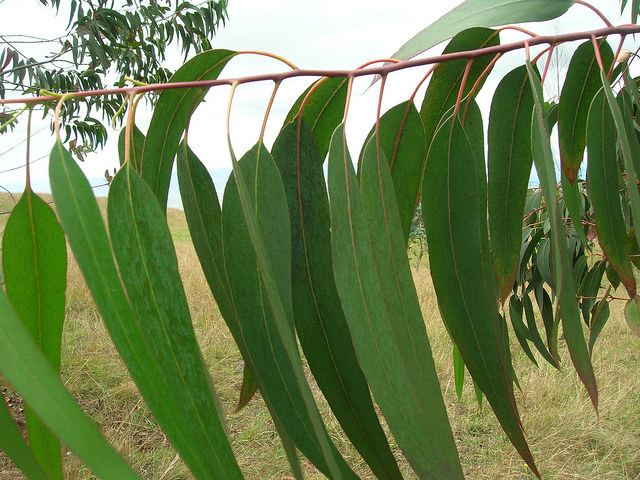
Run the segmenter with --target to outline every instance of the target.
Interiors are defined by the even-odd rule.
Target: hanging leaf
[[[40,351],[8,300],[4,292],[0,292],[0,372],[15,388],[38,416],[45,421],[47,427],[84,461],[91,470],[100,478],[107,480],[141,480],[106,441],[90,418],[86,416],[75,400],[65,389],[58,374]]]
[[[415,212],[420,200],[421,180],[426,150],[426,144],[423,124],[419,114],[413,102],[404,102],[393,107],[380,118],[379,125],[379,145],[388,159],[397,200],[406,245],[408,244],[411,228]],[[365,144],[376,134],[375,125],[368,134]],[[362,161],[364,148],[359,159],[359,165]],[[358,178],[361,174],[360,164],[358,170]]]
[[[7,296],[30,335],[56,372],[60,372],[61,343],[65,311],[65,298],[67,265],[66,244],[62,230],[51,207],[27,186],[19,201],[15,206],[7,223],[2,240],[2,262]],[[27,402],[25,406],[25,416],[31,450],[51,479],[63,479],[60,442],[35,414]]]
[[[509,315],[516,337],[524,352],[535,365],[539,366],[528,344],[528,340],[530,340],[531,336],[523,321],[523,308],[522,301],[514,295],[511,298],[509,304]]]
[[[308,88],[300,95],[287,115],[283,127],[290,122],[299,114],[302,103],[308,92],[314,87],[313,92],[305,105],[302,113],[303,119],[311,130],[316,140],[320,156],[323,161],[326,157],[333,132],[342,119],[346,100],[348,82],[346,78],[335,77],[327,79],[321,82],[317,82]]]
[[[522,240],[522,221],[532,164],[531,141],[531,123],[533,108],[533,100],[527,76],[526,68],[522,66],[512,71],[504,77],[496,89],[491,106],[488,131],[488,199],[489,221],[492,257],[501,290],[501,299],[505,301],[514,284],[520,258],[520,247]]]
[[[234,305],[241,323],[247,348],[251,352],[258,375],[289,436],[300,450],[317,468],[328,476],[355,477],[332,443],[325,429],[305,378],[295,338],[291,290],[291,233],[287,201],[281,178],[273,159],[263,144],[259,143],[239,160],[237,175],[252,189],[245,189],[246,196],[239,192],[236,176],[230,178],[225,189],[222,212],[224,258]],[[270,275],[265,275],[263,259],[267,259],[266,252],[270,252],[268,258],[279,260],[268,265]],[[255,236],[250,235],[248,223],[253,222]],[[253,220],[247,220],[247,213],[251,214]],[[262,260],[257,251],[262,249]],[[241,202],[251,210],[246,211]]]
[[[243,328],[232,300],[224,260],[222,241],[222,218],[220,205],[214,184],[206,168],[184,141],[178,150],[177,170],[181,196],[185,210],[185,214],[195,249],[207,281],[222,315],[240,351],[252,380],[261,391],[262,398],[269,410],[294,473],[300,469],[295,447],[278,416],[284,414],[286,419],[289,413],[276,408],[270,398],[270,391],[265,388],[257,372],[253,357],[246,344]],[[278,392],[277,388],[273,391]]]
[[[66,150],[57,142],[50,157],[49,176],[58,214],[76,258],[103,318],[110,335],[148,405],[170,440],[188,465],[199,463],[201,445],[196,445],[185,426],[181,413],[184,407],[180,397],[182,393],[171,387],[165,373],[161,368],[145,332],[141,329],[141,322],[135,314],[120,282],[120,276],[114,262],[110,242],[92,190],[85,176]]]
[[[453,36],[462,30],[472,27],[488,27],[525,22],[535,22],[548,20],[559,17],[567,11],[574,3],[570,0],[556,0],[552,2],[545,0],[467,0],[424,29],[403,45],[392,57],[397,59],[404,60],[414,57],[441,42]]]
[[[134,124],[132,138],[131,139],[130,161],[135,171],[139,173],[141,169],[141,162],[144,144],[146,138],[140,129]],[[120,168],[124,165],[126,157],[125,152],[125,140],[127,129],[123,127],[118,138],[118,152],[120,164]]]
[[[465,371],[464,362],[457,347],[454,342],[453,347],[453,357],[454,375],[456,391],[457,396],[460,401],[462,396],[463,391]]]
[[[594,345],[598,337],[610,316],[610,312],[609,303],[606,298],[595,304],[593,308],[593,313],[590,324],[589,349],[590,354],[592,354]]]
[[[582,203],[582,182],[575,182],[572,184],[568,179],[563,171],[560,172],[563,199],[567,210],[571,219],[573,229],[572,230],[579,239],[583,247],[590,250],[590,247],[582,221],[582,218],[585,210]]]
[[[141,177],[145,179],[158,199],[163,211],[166,207],[171,173],[179,142],[193,111],[202,100],[208,89],[198,88],[190,89],[171,89],[163,91],[157,101],[146,138],[140,163]],[[186,63],[171,77],[170,82],[174,82],[216,79],[229,60],[237,54],[229,50],[210,50],[199,54]]]
[[[527,328],[532,342],[538,351],[547,362],[559,370],[559,365],[557,361],[553,356],[550,351],[547,350],[541,337],[538,329],[534,312],[531,300],[528,294],[525,294],[522,298],[525,316],[527,324]]]
[[[477,105],[473,102],[468,110],[465,126],[458,115],[452,116],[444,122],[436,134],[429,153],[423,188],[423,214],[429,242],[430,267],[442,317],[459,350],[471,375],[486,396],[503,428],[520,454],[535,474],[539,475],[523,433],[513,393],[511,367],[505,347],[497,303],[499,297],[497,281],[491,264],[487,226],[485,161],[482,154],[483,148],[482,120]]]
[[[368,191],[361,193],[347,148],[344,127],[341,123],[333,134],[329,154],[329,187],[333,259],[336,283],[360,363],[378,403],[396,440],[419,478],[462,478],[462,471],[444,407],[412,281],[406,282],[410,272],[393,194],[393,188],[384,154],[369,145],[369,152],[365,154],[362,183]],[[374,236],[380,240],[375,246],[371,240]],[[381,224],[385,215],[390,225]],[[383,197],[375,188],[387,192]],[[398,290],[400,284],[405,288],[404,293]],[[374,211],[378,219],[372,224]],[[394,261],[399,271],[392,270]],[[375,181],[373,175],[382,177]]]
[[[216,406],[219,402],[213,388],[197,343],[180,277],[172,239],[162,211],[149,188],[128,163],[114,178],[110,188],[108,206],[109,230],[121,277],[131,303],[156,359],[179,403],[182,407],[178,413],[184,425],[189,425],[188,433],[198,452],[197,461],[189,465],[195,476],[204,478],[218,471],[217,478],[242,478],[225,432],[221,413]]]
[[[377,478],[402,478],[378,420],[369,392],[369,387],[358,363],[338,293],[335,286],[331,255],[329,207],[321,157],[312,134],[305,122],[295,121],[284,127],[274,144],[273,156],[281,174],[288,200],[291,225],[292,267],[291,279],[294,319],[301,345],[313,374],[329,405],[352,443],[363,457]]]
[[[585,340],[576,297],[577,290],[574,282],[572,265],[556,196],[556,179],[553,159],[542,101],[542,86],[539,77],[528,60],[526,64],[534,96],[534,118],[532,126],[532,144],[534,161],[540,180],[546,204],[550,225],[550,238],[553,261],[553,271],[555,283],[555,289],[559,302],[564,335],[572,361],[577,372],[588,392],[594,407],[597,412],[598,404],[598,392],[593,368]]]
[[[587,130],[587,121],[590,105],[596,93],[601,87],[601,82],[599,76],[599,68],[592,41],[588,40],[580,45],[573,55],[569,65],[565,82],[561,94],[559,103],[558,132],[562,170],[571,184],[575,182],[583,159],[586,142]],[[607,70],[613,61],[613,53],[607,41],[601,41],[599,50],[605,67]]]
[[[604,254],[625,286],[631,297],[635,296],[636,284],[631,262],[626,254],[627,235],[621,211],[618,178],[617,146],[618,138],[611,112],[601,89],[593,100],[589,113],[587,139],[588,155],[588,163],[587,178],[598,234],[598,239]]]
[[[0,447],[9,458],[23,473],[28,478],[32,480],[50,480],[50,478],[45,472],[24,439],[13,418],[2,395],[0,395]]]

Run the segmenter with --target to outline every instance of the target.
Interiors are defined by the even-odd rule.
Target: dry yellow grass
[[[613,304],[611,318],[596,346],[593,359],[600,390],[600,410],[598,418],[570,363],[568,354],[562,344],[563,371],[559,372],[540,360],[540,367],[534,367],[515,342],[512,347],[514,366],[523,389],[517,393],[519,407],[530,444],[544,479],[582,479],[639,480],[640,473],[640,340],[630,334],[622,317],[621,304]],[[158,427],[131,380],[106,331],[77,266],[71,261],[68,279],[67,321],[64,335],[62,376],[66,386],[103,432],[105,436],[145,479],[189,479],[190,474]],[[451,343],[440,319],[428,268],[421,268],[413,273],[446,403],[465,473],[469,479],[533,479],[532,475],[509,443],[487,405],[482,410],[478,408],[472,386],[467,380],[461,401],[456,398],[451,357]],[[186,239],[182,212],[169,212],[180,269],[199,342],[225,411],[232,412],[242,380],[242,362],[238,351],[209,291],[191,243]],[[226,416],[234,448],[243,473],[247,479],[280,479],[291,475],[286,458],[273,424],[258,394],[242,412]],[[345,438],[318,390],[310,379],[330,434],[356,472],[364,478],[374,478]],[[89,479],[93,476],[72,453],[64,460],[68,479]],[[0,456],[0,480],[22,478],[4,457]],[[323,478],[312,466],[302,461],[307,479]],[[415,478],[400,453],[396,451],[406,478]]]

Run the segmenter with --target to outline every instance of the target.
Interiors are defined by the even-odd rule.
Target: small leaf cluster
[[[8,40],[0,53],[0,99],[12,94],[37,93],[43,90],[61,94],[69,92],[100,90],[108,86],[108,78],[115,76],[114,86],[125,86],[128,79],[145,83],[162,83],[169,79],[173,72],[163,66],[170,45],[179,45],[185,58],[192,52],[198,53],[211,47],[211,40],[219,27],[225,23],[227,0],[210,0],[197,4],[186,2],[175,3],[168,0],[155,0],[144,2],[136,0],[112,1],[71,0],[66,34],[56,41],[60,48],[43,59],[26,57]],[[97,111],[109,122],[120,123],[124,117],[123,96],[110,95],[105,97],[91,97],[66,109],[61,119],[68,137],[81,141],[91,148],[103,146],[106,139],[106,129],[92,112]],[[40,0],[42,4],[60,10],[60,0]],[[13,111],[6,109],[0,115],[11,116]],[[51,109],[52,105],[45,105],[45,114]]]

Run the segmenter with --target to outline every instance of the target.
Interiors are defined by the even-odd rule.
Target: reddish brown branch
[[[280,82],[289,78],[300,77],[346,77],[351,78],[374,75],[384,76],[393,72],[409,68],[462,59],[470,60],[487,55],[494,55],[542,44],[556,44],[611,35],[625,35],[640,33],[640,25],[622,25],[615,27],[610,27],[589,31],[547,36],[539,36],[522,41],[472,50],[439,55],[421,59],[415,59],[386,64],[382,66],[351,70],[297,69],[281,73],[256,75],[237,78],[200,81],[176,82],[130,87],[73,92],[69,97],[76,98],[116,94],[132,94],[183,88],[207,88],[216,86],[251,83],[266,81]],[[0,104],[19,104],[42,103],[59,100],[58,96],[42,96],[31,98],[6,99],[0,100]]]

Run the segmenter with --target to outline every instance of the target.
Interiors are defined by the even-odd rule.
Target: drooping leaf
[[[315,83],[303,92],[294,104],[287,115],[284,125],[292,121],[299,114],[302,103],[308,92],[314,87],[314,90],[304,107],[302,115],[304,120],[311,130],[316,140],[320,156],[323,162],[329,149],[329,144],[334,130],[343,118],[346,99],[348,82],[346,78],[335,77]]]
[[[114,261],[110,242],[92,190],[85,176],[66,150],[58,141],[52,151],[49,167],[49,176],[58,214],[76,258],[112,338],[128,369],[150,408],[170,440],[188,465],[199,462],[197,458],[199,446],[195,445],[179,413],[183,407],[178,398],[179,393],[172,389],[153,351],[120,281],[120,277]]]
[[[245,407],[253,397],[257,391],[257,386],[249,369],[245,364],[243,371],[243,379],[239,397],[237,404],[232,413],[237,413]]]
[[[403,45],[392,57],[403,60],[411,58],[425,51],[435,45],[453,36],[462,30],[473,27],[489,27],[516,23],[544,21],[559,17],[567,11],[574,3],[570,0],[555,0],[551,2],[544,0],[467,0],[424,29]]]
[[[457,347],[454,342],[453,347],[453,358],[454,374],[456,393],[459,401],[461,399],[463,391],[465,371],[464,362]]]
[[[262,397],[273,419],[295,477],[301,478],[299,461],[295,447],[278,416],[289,413],[276,409],[270,398],[270,390],[266,390],[257,373],[253,358],[247,346],[237,311],[232,301],[224,260],[222,238],[222,221],[220,205],[214,184],[206,168],[184,141],[178,150],[177,169],[181,195],[189,228],[195,249],[207,281],[222,315],[241,353],[252,379],[261,391]]]
[[[48,428],[82,459],[97,476],[107,480],[140,479],[122,459],[103,437],[90,418],[86,416],[74,399],[65,389],[58,374],[40,351],[14,310],[4,292],[0,292],[0,372],[15,388],[38,416],[43,419]]]
[[[573,55],[569,65],[565,82],[563,86],[559,102],[558,135],[562,170],[572,185],[575,181],[583,159],[586,142],[587,128],[587,119],[591,103],[596,93],[601,87],[601,82],[599,76],[599,68],[592,41],[588,40],[580,45]],[[613,53],[608,43],[605,41],[600,43],[600,52],[604,65],[608,69],[613,60]]]
[[[550,353],[555,361],[558,366],[560,364],[560,358],[558,348],[558,336],[560,317],[554,317],[553,304],[549,295],[541,283],[535,287],[535,295],[537,304],[544,324],[548,348]]]
[[[368,209],[377,209],[377,216],[383,216],[388,209],[393,225],[383,234],[378,224],[373,231],[367,223],[371,220],[361,194],[346,143],[344,124],[340,124],[333,135],[329,153],[329,186],[333,259],[335,280],[352,336],[359,362],[393,434],[419,478],[461,478],[462,474],[448,422],[442,415],[444,407],[436,378],[434,385],[430,371],[431,355],[429,350],[423,350],[426,340],[423,320],[419,327],[412,319],[415,309],[402,311],[403,303],[410,302],[415,293],[412,286],[404,282],[405,277],[389,272],[388,265],[380,264],[380,249],[385,249],[388,263],[399,257],[398,244],[410,275],[398,217],[387,203],[380,205],[380,198],[367,193],[370,202],[376,201]],[[365,160],[366,170],[379,169],[386,173],[384,188],[393,199],[393,189],[386,164],[378,165],[374,148],[372,162]],[[414,345],[408,344],[406,334],[414,330],[419,332]],[[398,281],[407,289],[404,299],[397,294]],[[382,235],[375,251],[371,239],[373,234]],[[419,377],[427,378],[427,382],[414,382]],[[367,179],[363,178],[363,186],[371,181],[367,172]],[[428,386],[432,388],[424,394],[420,392]],[[415,365],[416,359],[423,365]]]
[[[636,284],[631,262],[628,257],[626,248],[627,238],[626,230],[621,211],[618,178],[617,146],[618,138],[611,112],[601,89],[594,98],[589,113],[587,138],[588,156],[587,178],[598,234],[598,240],[605,256],[616,271],[631,297],[635,296]]]
[[[18,428],[2,396],[0,394],[0,447],[9,458],[23,473],[28,478],[32,480],[50,480],[50,477],[47,475],[30,449]]]
[[[637,300],[629,300],[625,306],[624,312],[626,321],[632,333],[639,337],[640,337],[640,308],[638,304]]]
[[[514,283],[520,259],[520,247],[522,239],[522,220],[532,163],[531,142],[531,123],[533,108],[533,100],[525,66],[521,66],[506,75],[496,89],[491,106],[488,131],[488,198],[489,220],[492,256],[501,291],[501,298],[505,301]]]
[[[166,206],[171,173],[179,142],[192,112],[203,98],[208,89],[194,88],[190,89],[172,89],[163,91],[159,97],[150,123],[142,154],[140,168],[142,178],[146,180],[164,210]],[[210,50],[197,55],[177,70],[169,81],[173,82],[216,79],[227,63],[237,53],[227,50]]]
[[[553,159],[542,99],[542,88],[539,76],[534,70],[531,64],[528,60],[526,64],[534,96],[534,111],[532,127],[532,142],[533,156],[545,199],[550,225],[550,239],[553,261],[554,287],[559,301],[563,330],[572,362],[590,397],[596,412],[598,407],[598,392],[593,368],[582,328],[576,296],[577,289],[574,280],[570,254],[560,216],[556,194],[556,179]]]
[[[426,149],[426,143],[424,129],[419,113],[413,103],[403,102],[393,107],[380,118],[379,125],[379,145],[388,159],[400,214],[403,231],[406,243],[408,243],[411,227],[416,209],[420,200],[421,181]],[[375,125],[368,135],[365,144],[375,136]],[[362,168],[358,167],[358,177]],[[362,161],[363,148],[359,164]]]
[[[581,308],[583,319],[587,325],[591,325],[592,309],[595,303],[595,299],[598,295],[605,269],[606,263],[605,261],[601,261],[588,270],[584,277],[582,283],[578,292],[583,298],[581,302]]]
[[[24,325],[55,371],[59,373],[60,367],[62,332],[65,314],[65,298],[67,265],[66,244],[63,231],[51,207],[27,186],[19,201],[15,206],[7,223],[2,240],[2,263],[7,295]],[[31,450],[50,477],[56,479],[63,479],[60,443],[35,414],[27,402],[25,406],[25,416]]]
[[[499,294],[497,281],[491,264],[487,223],[485,162],[483,156],[482,120],[477,105],[473,102],[467,112],[465,126],[458,115],[452,116],[444,122],[436,134],[428,156],[423,188],[423,214],[429,242],[430,267],[442,317],[462,356],[471,375],[486,396],[503,428],[520,454],[535,474],[539,475],[523,433],[514,397],[511,368],[503,337],[503,331],[497,305]]]
[[[221,413],[217,408],[218,400],[205,367],[194,333],[185,294],[183,289],[172,239],[162,211],[152,191],[128,163],[114,178],[111,184],[108,203],[109,230],[121,277],[134,311],[159,366],[163,372],[181,408],[176,414],[187,427],[196,453],[189,466],[195,476],[199,478],[211,477],[214,471],[216,478],[242,478],[226,434]]]
[[[291,225],[292,266],[291,278],[294,319],[301,345],[318,385],[348,437],[378,478],[402,478],[378,420],[369,392],[369,387],[359,365],[335,284],[331,256],[331,245],[329,207],[321,157],[312,134],[306,123],[295,121],[286,125],[274,143],[273,156],[281,174],[288,200]]]
[[[291,291],[291,234],[287,201],[280,175],[273,159],[263,144],[259,143],[245,154],[238,164],[237,176],[230,178],[225,189],[222,212],[224,259],[233,301],[243,329],[245,342],[253,358],[258,375],[289,436],[300,450],[317,468],[328,476],[355,477],[332,443],[325,429],[305,378],[295,338]],[[243,187],[238,187],[238,177],[244,182]]]
[[[640,193],[637,186],[638,173],[636,171],[634,165],[634,151],[637,146],[638,140],[632,125],[629,125],[629,117],[624,116],[615,98],[608,80],[604,72],[600,71],[602,85],[606,101],[610,109],[618,136],[621,156],[625,170],[625,174],[624,178],[627,192],[631,206],[631,214],[634,225],[640,225]]]

